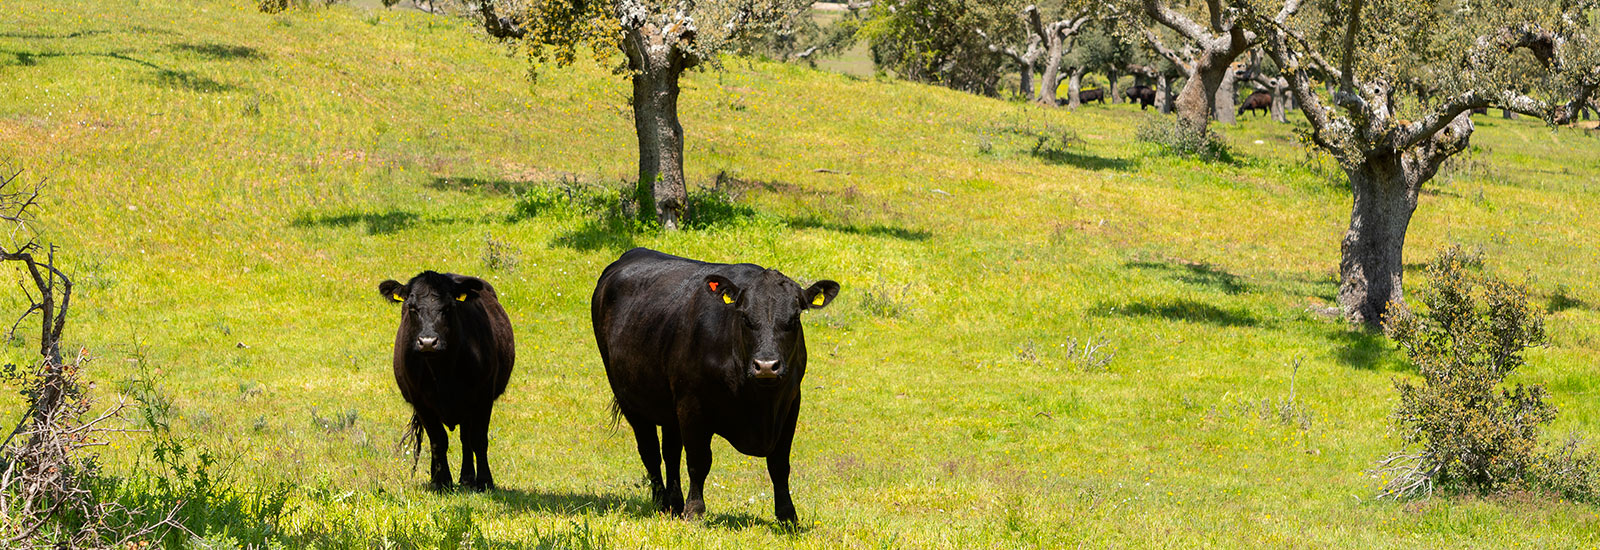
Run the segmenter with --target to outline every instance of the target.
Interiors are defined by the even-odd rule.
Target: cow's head
[[[453,327],[452,317],[456,309],[477,299],[483,288],[483,281],[475,278],[441,274],[426,270],[403,285],[393,280],[385,280],[377,286],[380,294],[390,301],[402,304],[401,337],[409,342],[410,350],[426,353],[442,351],[450,346]]]
[[[836,296],[840,288],[835,281],[823,280],[803,289],[797,283],[775,270],[767,270],[747,283],[748,288],[740,287],[721,275],[707,275],[701,286],[713,298],[716,307],[726,308],[732,313],[730,321],[726,326],[731,332],[734,359],[743,366],[746,377],[765,385],[776,385],[792,371],[790,363],[801,340],[802,330],[800,316],[803,311],[825,308]]]

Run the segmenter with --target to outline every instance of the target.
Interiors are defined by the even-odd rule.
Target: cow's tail
[[[610,424],[611,428],[616,429],[619,424],[622,414],[620,403],[614,398],[610,403],[609,407],[610,417]]]
[[[407,446],[407,442],[411,443],[412,473],[414,476],[420,457],[420,452],[423,429],[419,416],[414,413],[398,444],[399,449],[404,450]]]

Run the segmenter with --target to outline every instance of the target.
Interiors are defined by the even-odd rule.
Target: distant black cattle
[[[1254,111],[1258,109],[1262,111],[1262,114],[1270,114],[1273,99],[1271,93],[1260,91],[1256,91],[1246,98],[1239,106],[1235,115],[1241,115],[1246,111]]]
[[[1488,107],[1477,107],[1471,109],[1470,112],[1475,115],[1480,114],[1488,114]]]
[[[712,264],[637,248],[625,253],[602,272],[592,299],[591,314],[597,343],[614,396],[614,409],[632,428],[651,483],[653,500],[658,510],[695,518],[704,513],[703,486],[712,461],[711,436],[720,435],[742,454],[765,457],[773,486],[776,518],[789,523],[797,518],[788,487],[789,457],[801,401],[801,385],[807,359],[800,313],[826,307],[838,293],[839,284],[824,279],[805,289],[780,272],[750,264]],[[687,503],[682,494],[678,470],[679,450],[686,452],[690,486]],[[666,481],[660,471],[665,455]],[[659,446],[655,427],[661,426]]]
[[[1099,102],[1104,105],[1105,101],[1105,94],[1103,89],[1095,88],[1097,89],[1083,90],[1079,92],[1079,100],[1080,104],[1086,104],[1092,102]]]
[[[486,456],[488,427],[494,400],[504,392],[513,369],[514,345],[511,324],[490,283],[474,277],[425,271],[403,285],[391,279],[378,284],[380,293],[388,300],[403,303],[401,320],[394,347],[394,374],[402,395],[414,412],[407,436],[415,438],[414,457],[420,457],[421,432],[425,432],[431,448],[431,483],[436,488],[449,488],[451,481],[446,456],[449,430],[461,426],[462,462],[459,484],[479,490],[495,487]]]
[[[1141,111],[1154,105],[1156,97],[1155,90],[1147,86],[1135,86],[1124,92],[1130,102],[1138,102],[1141,106]]]

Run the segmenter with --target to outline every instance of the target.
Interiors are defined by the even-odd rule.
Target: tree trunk
[[[1064,51],[1065,40],[1052,32],[1046,39],[1047,48],[1040,91],[1035,97],[1036,103],[1053,107],[1057,105],[1057,88],[1060,82],[1060,67]]]
[[[666,37],[637,29],[628,30],[623,49],[629,60],[633,88],[632,103],[639,156],[638,180],[635,194],[642,219],[651,214],[664,229],[680,229],[686,211],[687,191],[683,163],[683,130],[678,117],[679,78],[683,71],[696,64],[697,58],[670,42]]]
[[[1034,67],[1031,63],[1023,65],[1019,85],[1019,96],[1026,99],[1033,97],[1034,91],[1032,82]]]
[[[1171,90],[1171,82],[1167,76],[1163,74],[1158,76],[1156,86],[1158,110],[1161,114],[1170,114],[1173,110],[1173,105],[1174,97]]]
[[[1123,98],[1120,92],[1120,88],[1118,83],[1120,79],[1120,75],[1115,71],[1107,71],[1108,82],[1108,92],[1110,95],[1110,103],[1115,104],[1122,103]]]
[[[1204,53],[1196,59],[1194,70],[1177,97],[1175,107],[1181,131],[1200,133],[1204,132],[1209,122],[1214,100],[1225,76],[1228,72],[1229,66],[1227,62],[1218,62],[1218,56],[1208,53]]]
[[[1504,109],[1502,113],[1503,118],[1509,120],[1516,118],[1516,114],[1512,111],[1508,109]]]
[[[1392,305],[1402,304],[1403,250],[1407,228],[1417,205],[1418,191],[1424,178],[1424,168],[1398,154],[1370,156],[1356,167],[1346,170],[1354,197],[1350,223],[1341,245],[1339,304],[1351,321],[1373,327],[1379,326]]]
[[[1236,124],[1237,92],[1238,71],[1234,70],[1231,65],[1224,68],[1221,80],[1214,94],[1213,105],[1215,118],[1219,123],[1230,124]]]
[[[1080,96],[1082,77],[1085,73],[1085,67],[1074,67],[1070,77],[1068,88],[1068,103],[1069,109],[1074,110],[1081,105]]]
[[[1271,108],[1272,119],[1278,123],[1289,123],[1287,112],[1292,108],[1292,94],[1283,79],[1279,78],[1274,78],[1269,81],[1271,85],[1270,89],[1273,97]]]

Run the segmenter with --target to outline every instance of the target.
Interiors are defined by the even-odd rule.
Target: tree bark
[[[1231,64],[1223,69],[1222,78],[1215,92],[1213,100],[1214,118],[1220,123],[1233,125],[1237,123],[1236,115],[1237,101],[1237,87],[1239,72]]]
[[[1107,71],[1108,82],[1108,92],[1110,95],[1110,102],[1114,104],[1118,104],[1123,102],[1123,98],[1120,92],[1121,90],[1118,83],[1120,79],[1120,74],[1114,70]]]
[[[1086,69],[1081,66],[1073,68],[1069,81],[1068,92],[1068,105],[1069,109],[1074,110],[1081,105],[1080,96],[1082,77],[1085,73]]]
[[[1042,105],[1057,106],[1057,91],[1060,81],[1060,68],[1066,40],[1052,32],[1050,37],[1045,40],[1047,44],[1041,85],[1039,93],[1035,97],[1035,102]]]
[[[1416,208],[1420,181],[1399,155],[1374,156],[1355,168],[1346,170],[1354,197],[1350,223],[1341,245],[1339,304],[1352,321],[1376,327],[1392,306],[1402,304],[1403,250],[1408,225]]]
[[[1210,52],[1204,52],[1195,60],[1195,68],[1177,97],[1175,104],[1179,125],[1187,131],[1203,132],[1208,124],[1216,95],[1229,68],[1229,62],[1218,63],[1218,57]]]
[[[1171,90],[1171,83],[1168,77],[1164,74],[1158,76],[1156,86],[1158,109],[1160,113],[1164,115],[1172,113],[1174,97]]]
[[[1034,67],[1031,63],[1023,66],[1020,78],[1018,97],[1029,98],[1034,94],[1034,86],[1032,82]]]
[[[681,225],[687,202],[686,180],[683,165],[683,130],[678,118],[679,72],[667,68],[654,71],[641,71],[633,75],[633,95],[632,99],[639,154],[639,190],[648,192],[648,202],[640,201],[640,209],[652,204],[655,218],[665,229],[677,229]]]

